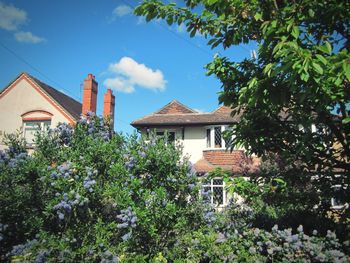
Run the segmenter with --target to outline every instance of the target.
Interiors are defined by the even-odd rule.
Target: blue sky
[[[130,6],[136,6],[138,1],[129,0],[99,1],[48,1],[44,0],[22,1],[12,1],[0,0],[0,89],[4,87],[21,72],[25,71],[52,86],[81,101],[83,79],[90,73],[94,74],[99,84],[98,115],[102,113],[103,99],[107,84],[113,89],[116,96],[116,112],[115,129],[129,134],[134,130],[128,123],[160,108],[175,98],[189,107],[202,111],[211,111],[218,107],[217,94],[220,90],[220,82],[213,77],[206,77],[204,65],[211,61],[215,53],[228,56],[235,62],[250,56],[250,50],[257,47],[250,45],[233,47],[228,50],[216,49],[212,50],[206,46],[207,40],[202,36],[189,37],[183,26],[168,26],[164,21],[154,21],[147,24],[143,19],[133,15]]]

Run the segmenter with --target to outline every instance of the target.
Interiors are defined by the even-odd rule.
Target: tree
[[[319,170],[327,168],[350,171],[350,113],[349,109],[350,95],[349,83],[350,79],[350,57],[348,49],[350,45],[350,3],[346,1],[280,1],[276,0],[260,1],[249,1],[187,0],[184,7],[178,7],[173,3],[166,5],[158,0],[147,0],[135,9],[135,14],[145,16],[147,21],[160,18],[165,19],[168,24],[185,24],[191,37],[199,32],[209,40],[207,44],[214,48],[219,45],[225,48],[254,41],[259,45],[257,59],[246,59],[240,62],[232,62],[229,58],[216,56],[207,67],[209,75],[214,74],[222,81],[222,90],[219,101],[233,108],[233,114],[242,114],[240,123],[232,127],[231,132],[236,135],[230,146],[241,144],[252,153],[260,155],[270,151],[277,152],[287,157],[302,161],[307,168],[314,169],[316,164]],[[317,132],[311,129],[312,124],[316,124]]]
[[[303,170],[315,172],[332,177],[335,171],[341,171],[350,174],[350,57],[349,53],[350,41],[350,2],[333,0],[321,1],[306,0],[298,1],[268,0],[263,1],[213,0],[187,0],[184,7],[177,7],[175,3],[165,4],[157,0],[145,0],[135,10],[135,14],[145,16],[147,21],[160,18],[165,19],[169,25],[174,23],[185,24],[191,38],[198,32],[208,39],[208,45],[212,47],[221,46],[226,49],[236,45],[254,42],[258,43],[257,58],[248,58],[238,62],[233,62],[227,57],[215,56],[212,62],[206,66],[208,75],[214,75],[222,82],[222,91],[219,97],[219,101],[232,108],[232,114],[241,114],[240,122],[232,126],[227,135],[231,148],[242,144],[248,152],[263,156],[271,152],[277,153],[287,163],[297,166]],[[348,175],[341,183],[349,183]]]

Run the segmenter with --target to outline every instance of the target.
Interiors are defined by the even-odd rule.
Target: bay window
[[[215,178],[209,180],[203,184],[203,188],[205,192],[210,192],[211,194],[210,199],[210,203],[216,206],[221,207],[226,205],[227,203],[227,198],[225,186],[225,183],[222,178]]]

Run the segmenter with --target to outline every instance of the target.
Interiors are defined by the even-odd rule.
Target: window
[[[175,133],[174,131],[165,131],[167,132],[161,131],[157,131],[156,134],[157,137],[165,138],[163,137],[167,136],[167,142],[170,143],[174,143],[176,138]]]
[[[35,143],[35,134],[38,132],[43,131],[47,131],[51,124],[51,121],[23,121],[23,125],[24,137],[26,141],[27,145],[31,146],[32,145]]]
[[[347,205],[347,204],[341,202],[339,197],[340,197],[339,195],[341,191],[342,186],[340,185],[333,185],[332,187],[334,190],[334,195],[331,199],[331,208],[336,209],[342,209],[348,206]]]
[[[222,133],[225,129],[225,126],[215,126],[211,127],[208,127],[206,130],[206,142],[207,148],[223,148],[225,147],[225,143],[223,138]]]
[[[215,130],[214,136],[215,144],[215,148],[220,148],[222,147],[222,143],[221,128],[219,125],[218,127],[214,127],[214,132]]]
[[[344,206],[344,203],[340,202],[339,199],[335,198],[337,197],[332,197],[331,200],[331,206],[334,208],[339,208]]]
[[[211,134],[210,136],[211,132],[211,129],[207,129],[206,132],[206,136],[207,148],[211,148]]]
[[[333,181],[333,185],[331,187],[331,196],[332,196],[330,200],[331,209],[338,210],[344,209],[349,207],[349,203],[343,203],[341,200],[343,196],[347,191],[345,191],[350,186],[347,184],[342,184],[338,181],[342,181],[342,174],[334,174],[334,177],[330,176],[324,176],[321,174],[316,174],[318,175],[314,175],[311,177],[312,181],[318,181],[322,178],[326,178],[329,181]],[[314,206],[318,208],[318,205]],[[335,181],[332,180],[336,179],[335,180]]]
[[[207,192],[209,191],[211,193],[211,197],[210,198],[211,204],[213,204],[217,206],[225,206],[226,204],[226,200],[227,196],[226,195],[225,184],[222,178],[214,178],[204,184],[203,185],[204,191]]]

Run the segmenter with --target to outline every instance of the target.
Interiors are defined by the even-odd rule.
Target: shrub
[[[127,138],[112,132],[109,125],[102,119],[91,115],[80,120],[74,128],[62,123],[54,130],[45,135],[38,135],[35,154],[31,157],[23,153],[10,158],[8,153],[3,153],[2,160],[1,186],[6,189],[0,196],[2,210],[0,222],[7,227],[3,234],[3,255],[13,246],[22,243],[27,239],[36,241],[13,249],[7,256],[27,257],[25,251],[30,249],[29,261],[37,256],[59,258],[62,251],[66,251],[65,257],[69,260],[83,260],[102,259],[104,255],[111,253],[139,254],[146,257],[152,256],[175,243],[176,237],[200,224],[199,220],[193,221],[197,214],[195,201],[189,202],[190,196],[196,196],[198,191],[197,180],[189,162],[181,158],[180,149],[175,145],[165,145],[162,140],[151,139],[148,143],[134,135]]]
[[[0,185],[2,190],[0,194],[0,235],[1,259],[25,262],[162,262],[187,262],[188,260],[197,262],[234,261],[309,260],[317,260],[316,253],[324,255],[324,261],[330,261],[347,259],[341,244],[331,232],[327,237],[308,236],[301,231],[294,233],[290,230],[274,230],[268,231],[252,227],[250,222],[253,214],[251,208],[233,203],[226,211],[219,213],[208,203],[208,195],[198,195],[201,187],[195,172],[187,159],[182,158],[180,147],[152,137],[147,141],[134,135],[127,137],[112,132],[108,122],[90,114],[83,118],[73,127],[63,124],[46,134],[37,134],[36,149],[32,157],[23,152],[12,153],[11,149],[0,154]],[[292,240],[289,247],[284,247],[287,238]]]

